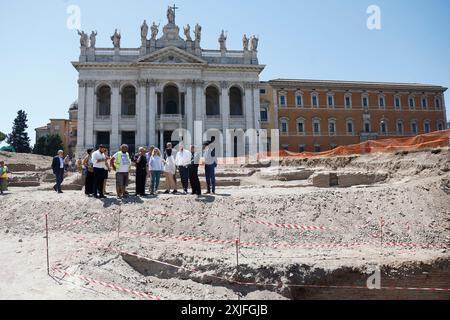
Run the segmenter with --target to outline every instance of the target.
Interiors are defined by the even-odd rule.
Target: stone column
[[[163,152],[164,148],[164,130],[161,128],[159,132],[160,135],[159,146],[160,151]]]
[[[259,130],[260,128],[260,92],[259,83],[257,82],[255,82],[253,88],[253,96],[254,100],[253,104],[254,112],[254,116],[255,130]]]
[[[194,132],[194,118],[193,97],[193,81],[191,80],[187,80],[185,86],[186,84],[186,92],[185,107],[186,117],[187,129],[189,132],[192,139]]]
[[[86,81],[80,80],[78,82],[79,87],[78,98],[78,108],[77,131],[77,151],[76,149],[77,156],[81,156],[85,151],[85,121],[86,99]]]
[[[204,129],[203,116],[203,110],[205,109],[204,104],[205,98],[204,91],[203,87],[204,83],[203,81],[195,81],[196,89],[195,110],[195,121],[197,122],[201,122],[201,126],[199,125],[194,125],[195,128],[197,128],[198,134],[203,133]],[[193,138],[194,144],[196,140],[195,134],[195,132]]]
[[[146,146],[147,120],[146,96],[147,84],[147,80],[140,80],[138,83],[138,94],[139,100],[138,98],[139,103],[137,105],[139,112],[137,112],[137,141],[138,147]]]
[[[252,88],[252,84],[250,83],[246,83],[244,84],[245,92],[245,104],[244,102],[245,108],[246,128],[246,130],[250,129],[254,127],[254,123],[253,119],[254,115],[253,105]]]
[[[278,114],[279,116],[278,107],[278,91],[275,89],[269,89],[272,90],[273,99],[274,113],[274,117],[273,121],[274,129],[279,129],[279,123]]]
[[[120,81],[113,81],[112,84],[111,110],[111,115],[112,123],[110,147],[110,153],[112,154],[118,151],[120,142],[119,133],[119,119],[121,115],[120,100]]]
[[[95,106],[96,106],[95,82],[95,81],[87,81],[86,104],[86,128],[85,135],[86,147],[94,147],[94,118],[96,114]]]
[[[226,132],[229,127],[230,108],[229,89],[229,83],[225,81],[224,81],[220,83],[221,87],[221,102],[222,124],[222,132],[224,139],[223,144],[224,142],[224,149],[222,150],[225,150],[227,142]]]
[[[149,80],[149,89],[150,87],[149,97],[149,145],[156,145],[156,122],[157,116],[156,118],[157,110],[157,101],[156,88],[157,82],[154,80]]]

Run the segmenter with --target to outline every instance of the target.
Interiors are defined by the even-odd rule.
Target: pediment
[[[140,63],[150,63],[173,64],[204,64],[208,62],[192,54],[178,48],[174,47],[167,47],[160,50],[151,53],[138,59],[137,62]]]

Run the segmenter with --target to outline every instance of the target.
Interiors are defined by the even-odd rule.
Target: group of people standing
[[[149,179],[151,197],[156,195],[159,188],[161,176],[164,175],[166,182],[165,194],[178,194],[177,181],[177,172],[179,173],[184,194],[188,194],[189,183],[193,194],[198,196],[202,194],[201,185],[198,174],[202,153],[196,151],[196,147],[191,144],[189,152],[180,144],[178,152],[174,151],[172,144],[168,143],[163,155],[160,149],[152,146],[147,150],[141,147],[135,156],[130,157],[127,144],[122,145],[119,151],[109,158],[106,147],[101,144],[95,152],[91,149],[87,150],[87,154],[82,163],[85,180],[85,194],[100,199],[106,198],[105,183],[109,172],[114,170],[116,174],[116,190],[118,198],[126,197],[129,195],[126,189],[129,184],[129,174],[132,166],[136,166],[136,196],[146,197],[146,183]],[[204,142],[203,147],[203,156],[205,160],[205,171],[207,183],[207,194],[215,193],[215,171],[217,164],[214,149],[210,149],[210,142]]]

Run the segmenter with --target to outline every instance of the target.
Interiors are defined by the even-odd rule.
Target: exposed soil
[[[87,197],[80,190],[68,190],[60,196],[51,191],[52,181],[45,176],[52,158],[28,156],[27,161],[37,165],[36,170],[16,173],[20,175],[39,175],[39,187],[10,188],[8,195],[0,196],[0,299],[140,299],[92,283],[52,271],[53,279],[47,276],[45,249],[45,213],[51,228],[75,222],[80,224],[50,231],[50,262],[75,275],[81,275],[166,299],[246,299],[450,299],[450,291],[406,290],[406,288],[450,288],[449,254],[450,236],[450,149],[440,149],[413,153],[379,154],[349,157],[283,160],[281,169],[267,168],[260,166],[220,168],[218,194],[214,196],[168,195],[161,194],[153,198],[130,198],[118,201],[112,194],[105,202]],[[377,266],[381,271],[381,290],[370,290],[364,287]],[[320,226],[326,230],[312,230],[280,228],[259,224],[254,221],[311,227]],[[329,175],[334,187],[316,188],[313,180],[319,175]],[[0,158],[10,163],[23,163],[17,156],[1,153]],[[70,173],[65,184],[80,184],[80,177]],[[108,191],[114,192],[113,174],[108,182]],[[235,239],[240,239],[238,267]],[[351,186],[339,186],[345,179]],[[394,289],[387,287],[401,287],[405,290]],[[128,190],[133,194],[133,183]]]

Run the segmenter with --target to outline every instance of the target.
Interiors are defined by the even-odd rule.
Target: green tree
[[[59,150],[64,150],[64,147],[63,142],[61,138],[58,134],[53,134],[55,135],[51,135],[47,136],[46,155],[51,156],[56,156],[56,155]]]
[[[59,150],[63,150],[64,146],[61,137],[57,134],[52,134],[54,135],[50,135],[44,136],[39,138],[33,149],[33,153],[36,154],[50,156],[55,156]]]
[[[6,135],[2,132],[0,132],[0,143],[1,143],[6,139]]]
[[[27,122],[27,114],[22,110],[18,110],[18,114],[13,123],[12,133],[7,136],[7,143],[11,146],[19,153],[28,153],[31,151],[30,144],[30,139],[26,131],[28,127]]]
[[[34,146],[33,150],[33,154],[42,155],[46,155],[47,136],[43,136],[39,138]]]

